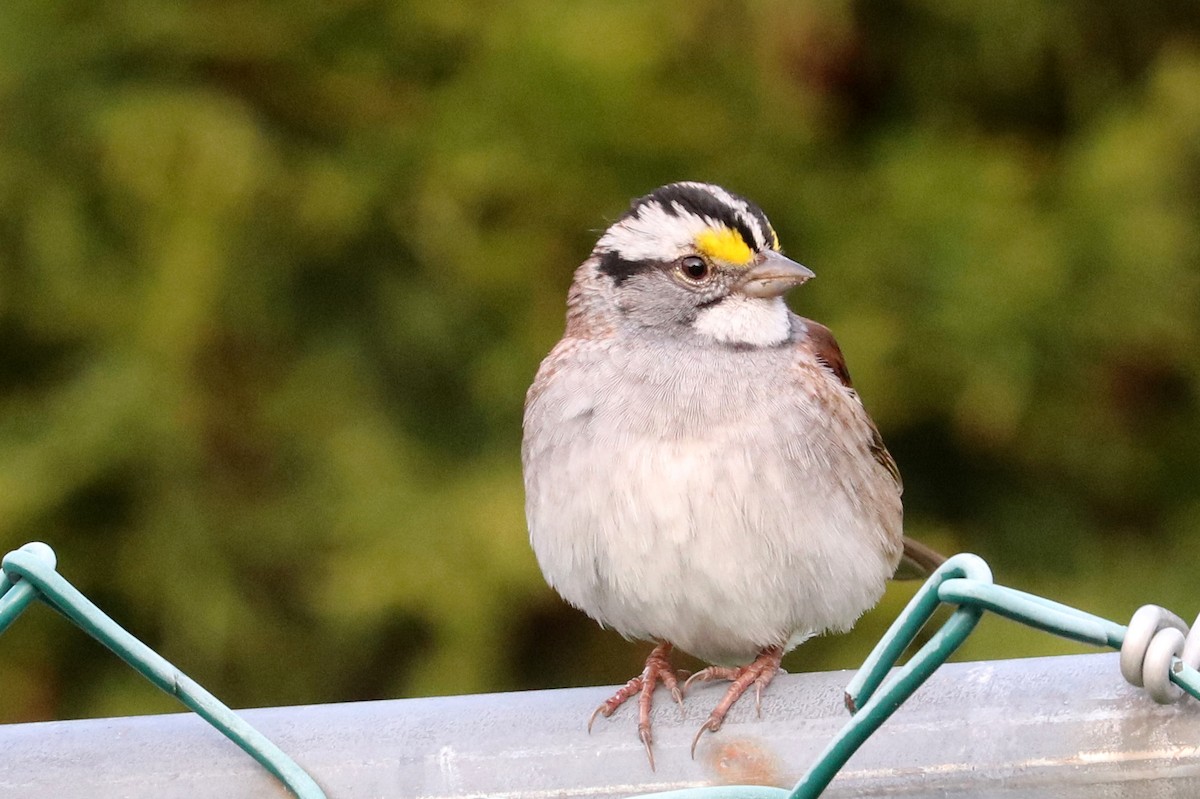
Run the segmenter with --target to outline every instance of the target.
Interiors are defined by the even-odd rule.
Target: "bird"
[[[638,696],[638,735],[654,769],[650,716],[655,690],[661,684],[679,705],[693,684],[728,680],[728,688],[693,738],[692,755],[702,734],[719,730],[730,708],[753,686],[758,707],[786,652],[816,634],[846,631],[878,601],[903,560],[914,575],[927,574],[943,560],[938,553],[902,535],[901,475],[850,380],[842,353],[829,328],[791,312],[783,297],[815,274],[782,253],[778,235],[759,206],[712,183],[686,181],[665,185],[639,198],[605,230],[570,282],[564,335],[540,364],[525,400],[522,448],[525,508],[532,549],[546,581],[571,605],[627,638],[654,643],[643,670],[594,711],[587,726]],[[670,664],[676,648],[712,664],[685,680]]]

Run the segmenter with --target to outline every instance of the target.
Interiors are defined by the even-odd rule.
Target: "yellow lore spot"
[[[736,231],[726,228],[708,228],[696,236],[695,243],[698,250],[710,259],[736,265],[748,265],[754,256],[754,252]]]

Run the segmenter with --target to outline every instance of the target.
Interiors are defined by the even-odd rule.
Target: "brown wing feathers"
[[[809,343],[818,362],[831,371],[847,389],[854,390],[842,352],[829,328],[810,320],[805,320]],[[903,552],[901,561],[895,579],[924,579],[934,572],[946,559],[943,555],[923,544],[906,536],[903,540]],[[885,446],[881,436],[874,423],[869,421],[871,438],[868,447],[875,460],[887,470],[894,480],[898,491],[903,492],[903,484],[897,465]]]
[[[805,320],[809,341],[813,354],[819,362],[833,373],[846,388],[853,390],[852,382],[842,353],[831,331],[825,326],[810,320]],[[888,471],[896,483],[898,491],[903,492],[902,480],[895,461],[887,450],[875,425],[868,419],[870,426],[870,438],[869,449],[875,460]]]

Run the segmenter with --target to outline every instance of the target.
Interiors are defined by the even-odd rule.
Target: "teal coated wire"
[[[846,704],[852,713],[865,705],[907,648],[942,603],[939,589],[943,583],[952,578],[965,578],[988,584],[993,580],[990,569],[982,559],[975,555],[961,554],[947,559],[922,586],[869,655],[846,688]],[[955,630],[959,629],[965,622],[955,622]],[[965,638],[974,624],[961,633]]]
[[[858,748],[961,645],[976,626],[982,615],[982,609],[966,606],[955,611],[948,620],[904,666],[891,671],[899,657],[928,621],[941,603],[938,588],[950,578],[972,575],[974,579],[991,581],[991,572],[983,560],[973,555],[958,555],[947,560],[921,588],[869,656],[846,689],[846,706],[854,714],[793,789],[789,799],[812,799],[819,796]]]
[[[11,624],[28,606],[37,596],[37,591],[33,586],[21,582],[13,586],[10,582],[8,586],[0,585],[0,633],[4,632]]]
[[[1043,631],[1083,643],[1120,649],[1124,639],[1126,627],[1083,611],[1040,597],[1008,587],[952,578],[939,586],[939,595],[944,602],[961,605],[974,605]]]
[[[0,586],[0,633],[36,598],[41,599],[108,648],[160,689],[174,696],[224,734],[274,775],[299,799],[325,799],[325,794],[313,779],[284,752],[205,689],[112,620],[56,571],[53,552],[46,544],[34,543],[5,555],[2,564],[4,578]]]
[[[37,589],[27,582],[14,582],[4,570],[0,567],[0,635],[4,632],[37,596]],[[20,549],[38,557],[52,569],[56,566],[57,561],[55,553],[48,545],[40,542],[31,542]]]

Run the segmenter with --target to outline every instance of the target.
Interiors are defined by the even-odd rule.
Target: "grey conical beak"
[[[738,286],[740,292],[750,297],[761,298],[777,297],[816,276],[811,270],[777,252],[768,251],[759,254],[757,263],[746,272]]]

